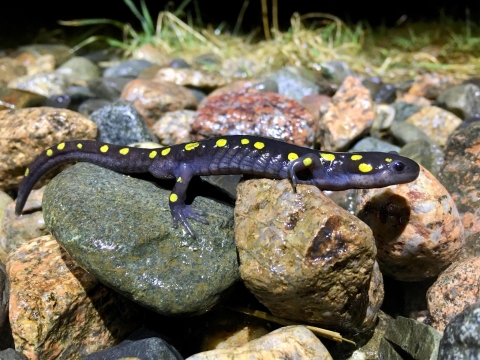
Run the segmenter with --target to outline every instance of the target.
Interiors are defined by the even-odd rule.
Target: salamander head
[[[356,188],[379,188],[391,185],[407,183],[413,181],[418,177],[420,169],[419,165],[414,161],[410,159],[394,153],[370,152],[364,153],[345,153],[335,154],[335,160],[329,162],[324,160],[324,169],[320,170],[322,174],[316,174],[314,168],[312,183],[322,189],[337,190]]]

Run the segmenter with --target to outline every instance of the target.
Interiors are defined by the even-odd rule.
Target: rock
[[[8,348],[10,349],[2,350],[0,352],[0,359],[5,360],[28,360],[28,358],[24,355],[15,351],[13,348]]]
[[[403,352],[404,352],[413,359],[425,360],[429,359],[436,360],[438,356],[438,348],[441,337],[440,333],[430,326],[418,322],[414,320],[399,316],[391,323],[389,325],[385,333],[385,339],[396,347],[400,347]],[[379,359],[393,359],[391,357],[386,356],[383,344],[379,348]]]
[[[95,111],[90,115],[90,119],[95,122],[98,128],[98,134],[97,139],[98,141],[121,145],[127,145],[135,142],[156,141],[156,139],[147,126],[143,118],[132,104],[128,101],[122,100],[118,100],[103,107]]]
[[[478,340],[478,335],[480,332],[480,301],[478,301],[474,304],[469,306],[459,314],[455,316],[445,329],[444,333],[439,346],[439,360],[457,360],[478,359],[480,352],[480,344]]]
[[[103,99],[90,99],[85,101],[79,106],[77,111],[84,116],[89,117],[95,111],[111,103],[110,102],[110,101]]]
[[[7,270],[11,282],[10,303],[10,321],[16,349],[31,359],[45,359],[60,358],[79,359],[82,355],[108,347],[120,341],[137,327],[140,319],[139,312],[136,306],[122,296],[102,285],[94,278],[76,264],[51,236],[44,236],[27,242],[8,257]]]
[[[38,94],[26,91],[15,89],[11,89],[4,87],[0,87],[0,110],[10,110],[31,107],[40,106],[46,101],[46,97]]]
[[[34,56],[34,58],[38,58],[44,55],[53,55],[56,64],[61,64],[71,57],[72,53],[70,48],[68,46],[61,44],[33,44],[19,47],[17,51],[19,53],[26,53],[30,54]]]
[[[115,78],[109,77],[99,78],[93,79],[88,82],[88,87],[90,91],[98,97],[110,101],[115,101],[119,99],[123,90],[128,83],[132,81],[132,78],[116,77]]]
[[[435,73],[426,73],[415,76],[413,85],[409,88],[408,94],[413,95],[419,97],[424,97],[431,100],[436,98],[447,89],[458,84],[458,81],[454,77],[450,75],[446,75]]]
[[[431,142],[427,141],[423,139],[418,139],[418,140],[410,142],[403,146],[400,152],[401,155],[408,157],[425,167],[432,175],[437,176],[444,161],[444,155],[442,149],[437,145]]]
[[[325,95],[316,94],[314,95],[309,95],[302,98],[300,104],[306,108],[314,117],[315,119],[319,119],[328,109],[328,105],[332,99],[330,97]]]
[[[425,107],[406,120],[406,122],[416,126],[423,131],[436,143],[441,146],[445,146],[448,138],[462,122],[462,120],[455,115],[438,107],[433,106],[429,107]]]
[[[191,109],[195,107],[198,102],[192,92],[186,88],[169,82],[152,81],[137,79],[128,83],[122,91],[121,98],[131,101],[135,107],[144,117],[149,125],[151,125],[167,112],[184,109]]]
[[[480,87],[473,84],[463,84],[446,89],[438,98],[437,103],[438,105],[453,113],[462,119],[479,116],[480,112]]]
[[[38,155],[46,148],[63,141],[74,139],[94,139],[97,131],[96,125],[84,116],[70,110],[45,107],[13,110],[0,110],[0,189],[11,189],[17,187],[23,177],[26,168],[33,160]]]
[[[215,72],[210,72],[189,68],[177,68],[167,67],[165,68],[160,68],[154,76],[153,81],[158,81],[161,83],[167,82],[176,84],[182,86],[188,86],[206,89],[217,88],[225,85],[230,81],[221,75]]]
[[[295,194],[288,180],[279,181],[260,179],[247,181],[239,185],[235,214],[235,233],[240,262],[240,275],[246,286],[275,316],[341,330],[364,330],[373,327],[383,297],[381,273],[374,271],[375,246],[371,230],[354,216],[337,206],[315,187],[307,185],[299,185]],[[368,294],[372,286],[380,292]]]
[[[376,151],[387,152],[393,151],[398,152],[400,151],[400,147],[392,144],[388,142],[384,141],[371,137],[366,137],[356,143],[349,151],[353,152]]]
[[[396,101],[390,105],[395,111],[395,115],[394,120],[398,122],[404,121],[414,114],[419,111],[422,107],[414,104],[409,103],[402,101]]]
[[[357,202],[357,216],[371,228],[375,237],[377,249],[377,260],[380,265],[382,273],[402,281],[417,281],[436,276],[445,268],[453,262],[458,255],[464,243],[464,229],[454,202],[444,187],[425,168],[421,167],[419,178],[413,182],[376,189],[360,190]]]
[[[5,349],[9,347],[13,347],[13,340],[9,323],[9,307],[10,285],[5,266],[1,261],[0,264],[0,350]],[[0,356],[0,359],[5,359]]]
[[[380,78],[368,78],[362,81],[362,85],[369,89],[372,98],[374,102],[379,103],[384,103],[389,104],[394,102],[396,97],[396,86],[391,84],[386,84],[382,82]]]
[[[22,76],[26,74],[26,69],[24,65],[19,61],[12,58],[4,57],[0,59],[0,86],[4,86],[12,80]]]
[[[158,188],[152,183],[130,177],[90,164],[82,163],[69,168],[54,178],[45,191],[43,204],[45,221],[55,237],[77,262],[103,283],[144,306],[165,315],[182,315],[201,314],[212,308],[221,298],[224,292],[232,286],[238,278],[237,255],[233,237],[231,208],[213,201],[197,197],[192,205],[208,213],[209,227],[190,220],[190,224],[197,235],[197,239],[191,238],[183,227],[173,228],[168,202],[169,192]],[[105,256],[106,248],[109,255]]]
[[[88,59],[83,57],[76,56],[71,58],[61,65],[57,70],[57,72],[67,75],[71,80],[73,82],[85,82],[99,77],[100,73],[98,66]]]
[[[228,359],[245,360],[268,359],[314,359],[331,360],[332,358],[325,347],[316,336],[305,327],[301,326],[287,326],[274,331],[258,339],[251,341],[245,345],[231,349],[218,349],[196,354],[187,358],[187,360],[201,360],[205,359],[213,360]]]
[[[394,121],[390,127],[390,131],[391,135],[395,138],[396,141],[402,145],[408,144],[415,141],[420,140],[426,141],[433,144],[433,140],[429,138],[429,137],[426,133],[416,126],[409,123],[405,121],[399,122]]]
[[[52,71],[50,72],[43,72],[32,75],[27,75],[15,78],[8,83],[8,88],[23,90],[28,91],[47,97],[64,94],[71,83],[68,76],[58,72]]]
[[[162,66],[168,64],[169,60],[168,56],[166,55],[164,51],[157,46],[152,44],[148,43],[140,46],[135,49],[132,53],[132,59],[145,60],[155,64],[162,65]]]
[[[192,141],[193,139],[190,134],[191,128],[196,112],[189,110],[179,110],[165,113],[152,127],[152,131],[159,140],[162,145],[168,146]]]
[[[115,360],[137,359],[146,360],[183,360],[183,358],[176,349],[161,338],[157,334],[142,327],[119,344],[110,348],[82,357],[82,360],[106,360],[104,359]]]
[[[25,242],[32,239],[49,234],[49,232],[45,224],[41,210],[42,200],[45,187],[31,192],[23,209],[24,213],[21,217],[15,214],[15,203],[13,202],[7,206],[3,220],[1,224],[4,231],[4,237],[0,240],[7,253],[8,253],[16,249]]]
[[[280,94],[300,102],[305,96],[318,94],[319,88],[315,83],[301,76],[300,74],[292,72],[289,68],[282,68],[276,71],[275,71],[269,75],[266,79],[274,81],[278,84],[278,91]]]
[[[445,149],[445,161],[439,173],[439,179],[452,196],[459,210],[465,230],[465,245],[462,251],[462,257],[472,256],[476,256],[480,254],[480,244],[478,240],[480,233],[480,183],[478,180],[478,174],[480,171],[480,163],[478,160],[480,156],[480,124],[472,124],[471,126],[457,131],[452,135]]]
[[[252,89],[246,89],[213,97],[199,106],[197,115],[192,126],[192,132],[198,136],[207,138],[215,136],[233,135],[238,134],[266,136],[283,140],[301,146],[313,146],[317,127],[314,117],[296,102],[279,94],[262,92]]]
[[[478,285],[480,282],[480,256],[466,259],[454,263],[443,272],[427,292],[427,296],[428,306],[432,320],[432,326],[442,332],[449,322],[458,314],[462,312],[465,308],[474,303],[480,298],[480,289]]]
[[[345,62],[341,61],[334,60],[332,61],[324,62],[320,64],[322,71],[325,72],[328,77],[332,79],[335,83],[340,84],[344,82],[347,77],[355,75],[353,72]]]
[[[110,67],[105,70],[102,76],[108,78],[124,77],[135,78],[139,76],[141,72],[155,65],[150,61],[139,59],[130,59]]]
[[[371,127],[375,116],[372,101],[369,90],[361,85],[361,81],[353,77],[347,77],[329,104],[328,109],[319,122],[319,135],[318,139],[324,150],[333,151],[338,151],[347,149],[350,144]]]

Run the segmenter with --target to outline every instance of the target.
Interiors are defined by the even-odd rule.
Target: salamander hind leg
[[[300,157],[290,162],[287,168],[287,173],[288,177],[291,181],[295,192],[296,192],[296,187],[298,183],[306,183],[300,180],[297,175],[300,171],[308,169],[312,169],[323,166],[318,156],[312,153],[313,154],[307,154]]]
[[[176,229],[178,225],[179,220],[183,226],[187,229],[191,236],[195,238],[195,234],[190,225],[187,219],[191,219],[204,224],[208,224],[208,221],[203,217],[207,214],[200,210],[196,210],[190,205],[186,205],[185,202],[187,189],[193,173],[190,167],[186,165],[182,165],[178,169],[176,176],[176,182],[169,197],[169,204],[173,220],[173,224]]]

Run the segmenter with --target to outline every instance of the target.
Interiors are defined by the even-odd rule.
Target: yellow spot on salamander
[[[363,156],[358,154],[353,155],[351,156],[351,160],[356,161],[362,159]]]
[[[264,148],[265,144],[262,142],[255,142],[254,146],[256,149],[260,149],[259,150]]]
[[[249,144],[250,141],[248,141],[250,140],[245,138],[241,140],[241,144],[245,145]]]
[[[200,143],[199,142],[195,142],[193,143],[189,143],[185,145],[185,150],[189,151],[192,150],[200,145]]]
[[[327,161],[334,161],[335,159],[335,155],[330,153],[320,153],[320,156]]]
[[[303,164],[306,166],[310,166],[312,163],[312,159],[310,158],[306,158],[303,160]]]
[[[104,145],[100,147],[100,151],[104,153],[108,151],[109,148],[108,145]]]
[[[392,162],[392,158],[386,158],[385,161],[388,162]]]
[[[171,202],[176,202],[178,200],[178,196],[176,194],[172,193],[170,196],[170,198],[169,198]]]
[[[25,175],[23,176],[28,176],[29,174],[29,168],[26,168]]]
[[[129,148],[121,148],[123,149],[119,150],[119,153],[123,155],[127,155],[129,151]]]
[[[149,158],[153,159],[154,158],[156,157],[157,153],[158,152],[154,150],[149,153]]]
[[[218,141],[217,139],[216,145],[219,147],[223,147],[227,144],[227,140],[225,139],[219,139]]]
[[[162,156],[165,156],[169,154],[171,150],[171,148],[165,148],[167,149],[163,149],[161,152]]]
[[[77,146],[77,148],[82,149],[83,145],[80,143],[78,143]]]
[[[61,143],[57,145],[57,149],[59,150],[63,150],[65,146],[65,143]]]
[[[370,164],[362,163],[358,167],[361,172],[366,173],[370,172],[373,168]]]
[[[298,157],[299,156],[295,153],[289,153],[288,156],[288,160],[292,161],[297,159]]]
[[[53,150],[49,149],[46,151],[46,155],[48,156],[52,156],[53,154]]]
[[[177,182],[181,183],[182,182],[182,178],[180,177],[178,177]]]

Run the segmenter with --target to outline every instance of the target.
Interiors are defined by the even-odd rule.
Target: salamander
[[[375,188],[410,182],[416,179],[419,174],[419,166],[415,161],[394,153],[371,152],[355,153],[342,153],[321,151],[294,145],[278,140],[254,136],[239,136],[235,135],[190,142],[156,149],[137,148],[85,140],[79,140],[63,142],[47,149],[38,156],[26,170],[19,188],[15,212],[20,215],[30,191],[42,175],[62,164],[72,162],[89,162],[124,174],[149,173],[159,179],[175,179],[176,181],[169,197],[169,202],[174,228],[180,221],[194,238],[194,233],[187,219],[207,224],[204,213],[185,204],[186,190],[193,176],[244,174],[274,179],[290,179],[295,190],[297,184],[311,184],[323,190],[340,190],[354,188]]]

